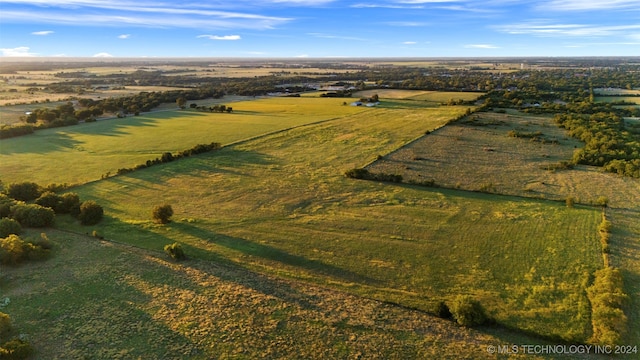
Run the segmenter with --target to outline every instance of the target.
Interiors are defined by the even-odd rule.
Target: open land
[[[622,270],[629,302],[624,308],[629,320],[624,342],[631,345],[640,335],[640,229],[636,220],[640,207],[640,182],[581,165],[571,169],[550,171],[543,168],[568,160],[582,143],[572,139],[547,116],[516,112],[474,112],[480,93],[441,91],[381,89],[360,91],[354,97],[381,97],[376,107],[350,106],[351,99],[319,97],[317,92],[297,97],[235,98],[233,113],[211,113],[190,109],[176,110],[166,103],[164,111],[45,130],[0,142],[0,176],[4,184],[21,181],[78,184],[69,190],[104,206],[105,217],[98,225],[84,226],[68,215],[57,216],[55,229],[45,229],[56,245],[51,260],[1,270],[0,295],[11,300],[3,309],[29,338],[39,358],[177,358],[431,358],[501,358],[486,351],[487,346],[505,344],[587,343],[592,334],[591,305],[586,293],[595,271],[605,266],[598,230],[603,210],[592,205],[603,195],[610,200],[605,216],[613,223],[608,261]],[[449,303],[459,295],[470,295],[481,303],[495,325],[471,330],[431,316],[440,302]],[[135,166],[167,152],[178,152],[211,141],[224,144],[219,150],[115,176],[116,169]],[[403,184],[345,178],[345,171],[365,166],[371,173],[402,174]],[[174,221],[162,226],[151,219],[151,208],[164,203],[173,205]],[[190,259],[182,264],[167,260],[162,247],[177,241]],[[538,140],[509,136],[509,132],[539,133]],[[199,104],[229,103],[224,99],[194,101]],[[565,206],[566,197],[576,198],[576,206]]]

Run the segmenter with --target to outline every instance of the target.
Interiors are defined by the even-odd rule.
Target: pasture
[[[49,229],[49,237],[56,244],[54,256],[45,262],[31,263],[21,267],[4,269],[0,278],[0,295],[11,300],[1,311],[11,314],[15,325],[37,349],[33,358],[52,359],[160,359],[230,359],[278,358],[283,359],[318,358],[412,359],[423,358],[457,359],[461,358],[494,359],[486,350],[489,345],[538,342],[527,338],[498,332],[494,335],[459,327],[448,321],[435,318],[426,314],[316,286],[249,271],[240,266],[194,259],[182,264],[168,261],[163,253],[138,249]],[[538,359],[543,357],[519,355],[515,358]]]
[[[106,120],[69,127],[41,130],[31,135],[0,140],[0,179],[7,184],[28,179],[42,184],[55,183],[83,183],[101,178],[105,173],[115,174],[118,168],[131,167],[157,157],[164,152],[178,152],[200,144],[215,142],[226,144],[259,135],[292,127],[354,114],[366,110],[358,107],[342,106],[343,99],[306,98],[276,98],[232,103],[235,110],[233,113],[212,113],[189,110],[178,110],[149,113],[141,116]],[[74,164],[69,167],[62,164]]]
[[[597,209],[577,207],[570,209],[559,203],[446,190],[437,191],[416,187],[346,179],[343,171],[371,162],[380,154],[386,154],[465,112],[465,107],[426,107],[420,110],[376,108],[330,121],[297,128],[247,141],[207,154],[84,185],[75,189],[84,198],[94,199],[105,206],[107,217],[101,224],[88,229],[67,218],[58,219],[58,226],[79,232],[96,231],[106,238],[156,250],[175,241],[182,243],[189,255],[213,262],[228,261],[258,272],[309,282],[363,296],[430,311],[438,301],[448,301],[460,294],[472,294],[500,324],[548,336],[574,341],[585,341],[590,332],[589,307],[584,292],[591,272],[603,266],[596,230],[601,215]],[[172,204],[176,214],[174,222],[164,227],[150,221],[150,210],[159,202]]]
[[[473,295],[499,324],[556,339],[584,343],[591,334],[590,306],[584,292],[594,271],[603,266],[597,227],[602,217],[599,209],[545,200],[565,193],[550,192],[544,200],[348,179],[343,172],[372,163],[386,172],[401,171],[409,179],[412,168],[436,155],[451,163],[448,168],[434,168],[426,174],[461,181],[475,173],[453,173],[458,167],[492,162],[494,173],[485,176],[502,193],[525,191],[517,178],[512,185],[497,181],[523,172],[530,175],[534,169],[510,169],[517,161],[546,163],[565,159],[575,145],[550,123],[550,119],[498,114],[474,114],[487,126],[445,124],[465,113],[469,106],[440,106],[425,99],[430,93],[389,93],[387,100],[380,91],[381,106],[373,108],[342,106],[344,99],[276,98],[234,103],[234,114],[212,114],[187,111],[165,112],[50,131],[48,141],[61,146],[46,149],[37,136],[3,140],[0,172],[21,181],[86,183],[71,190],[104,206],[107,215],[100,224],[86,228],[67,216],[58,217],[56,227],[79,234],[95,232],[106,239],[135,246],[100,244],[111,253],[104,262],[116,278],[104,287],[100,276],[77,281],[88,286],[79,304],[107,289],[132,300],[107,299],[104,308],[126,303],[122,317],[131,316],[146,335],[115,343],[124,357],[137,354],[133,350],[155,334],[181,345],[154,346],[150,351],[169,355],[183,350],[195,355],[220,354],[247,358],[277,354],[250,352],[268,340],[280,339],[292,353],[314,347],[328,356],[375,353],[375,341],[393,345],[402,337],[409,345],[386,353],[392,358],[435,356],[435,352],[416,352],[422,342],[434,339],[413,324],[399,332],[370,321],[346,320],[358,311],[373,314],[366,306],[382,306],[373,299],[431,312],[439,301],[449,301],[461,294]],[[222,150],[92,182],[107,170],[136,165],[165,151],[178,151],[213,140],[227,145]],[[612,233],[613,259],[626,265],[631,279],[637,279],[636,249],[632,246],[637,229],[629,216],[616,212],[612,220],[622,230]],[[68,339],[69,348],[79,352],[91,345],[110,352],[92,328],[108,326],[94,319],[94,327],[79,326],[81,342]],[[40,304],[68,296],[70,285],[63,282],[52,295],[37,295],[37,291],[14,289],[12,295]],[[180,242],[191,260],[182,266],[167,262],[156,256],[165,244]],[[540,144],[506,136],[509,129],[544,131],[545,136],[560,140],[558,144]],[[151,221],[151,208],[164,202],[173,205],[175,221],[163,226]],[[10,148],[23,149],[22,163],[33,168],[17,176],[20,166],[4,167],[14,154],[3,153],[10,140],[18,141]],[[475,359],[485,355],[484,349],[438,345],[425,351],[444,351],[444,357],[464,351]],[[328,296],[309,312],[296,301],[305,295],[296,295],[293,305],[282,293],[307,294],[315,299]],[[314,309],[332,314],[332,305],[359,300],[362,305],[338,306],[343,317],[334,322],[318,316]],[[317,343],[304,343],[302,350],[287,337],[294,333],[321,335]],[[637,183],[620,182],[632,190],[610,198],[613,206],[638,195]],[[55,233],[54,237],[74,250],[80,242],[94,239]],[[567,180],[567,190],[581,189],[587,178],[600,176],[592,173]],[[372,340],[354,345],[327,333],[333,332]],[[211,310],[210,298],[242,298],[239,305],[218,304]],[[85,156],[97,163],[91,174],[75,164]],[[498,153],[504,161],[475,159],[476,152]],[[398,156],[426,140],[424,153]],[[23,321],[33,331],[39,324],[25,309]],[[81,324],[94,315],[83,313],[65,318]],[[212,343],[212,339],[229,334],[230,344]],[[270,313],[265,304],[275,304],[288,311]],[[233,323],[247,324],[257,331],[241,332]],[[267,284],[257,290],[268,297],[249,291],[262,282]],[[116,332],[126,332],[127,325],[117,322]],[[54,320],[72,311],[68,308],[53,315]],[[219,308],[229,310],[234,316],[219,316]],[[211,330],[211,318],[225,318]],[[215,290],[207,288],[195,284],[215,284]],[[75,165],[60,170],[60,162]],[[80,262],[77,273],[90,264]],[[464,145],[469,140],[482,148]],[[285,300],[275,303],[269,295]],[[135,270],[126,265],[134,260]],[[335,304],[329,294],[338,296]]]
[[[640,183],[634,180],[600,172],[594,167],[578,166],[571,170],[544,170],[548,166],[571,160],[574,149],[583,146],[580,142],[569,137],[563,129],[558,128],[550,117],[516,114],[479,113],[437,130],[387,156],[368,167],[373,172],[401,174],[406,181],[419,183],[432,180],[439,186],[474,191],[483,191],[544,199],[563,200],[570,196],[583,203],[594,203],[599,196],[607,196],[612,207],[635,207],[640,196]],[[509,136],[509,131],[516,131],[522,134],[540,134],[539,140]]]

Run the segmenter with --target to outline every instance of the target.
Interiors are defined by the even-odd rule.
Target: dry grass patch
[[[49,234],[57,245],[55,257],[48,261],[18,268],[3,269],[0,288],[3,297],[9,297],[11,302],[2,310],[12,316],[14,323],[32,343],[36,352],[35,358],[59,359],[80,358],[103,359],[157,358],[222,359],[230,358],[239,359],[273,358],[284,359],[315,358],[332,359],[343,358],[390,359],[430,358],[453,359],[465,358],[494,359],[486,350],[488,346],[514,342],[533,343],[532,339],[490,335],[456,326],[451,322],[435,318],[422,313],[310,285],[273,278],[230,265],[193,260],[179,264],[167,260],[163,254],[103,242],[87,237],[53,231]]]
[[[483,191],[547,199],[562,200],[569,196],[585,203],[595,202],[598,197],[606,196],[613,207],[630,207],[629,201],[640,198],[640,181],[603,173],[592,167],[578,166],[572,170],[549,171],[543,168],[571,159],[574,149],[584,145],[568,137],[564,131],[556,126],[551,118],[491,113],[477,113],[458,122],[437,130],[402,148],[368,167],[371,172],[402,174],[405,181],[421,183],[432,180],[439,186],[475,191]],[[510,130],[525,134],[542,133],[538,140],[509,136]]]

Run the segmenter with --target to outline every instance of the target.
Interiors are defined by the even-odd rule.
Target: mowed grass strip
[[[422,313],[307,284],[285,280],[249,271],[229,264],[192,259],[183,263],[173,263],[163,252],[151,252],[99,241],[89,237],[49,229],[48,235],[55,245],[52,258],[41,262],[30,262],[19,267],[3,269],[0,294],[11,302],[1,310],[10,315],[16,328],[35,347],[35,359],[226,359],[317,359],[360,358],[373,359],[457,359],[461,358],[492,359],[496,357],[486,351],[487,347],[505,343],[538,343],[532,339],[483,334]],[[521,354],[512,357],[531,359],[548,358]],[[36,232],[27,236],[40,236]]]
[[[0,178],[5,183],[31,181],[44,185],[51,183],[82,183],[98,179],[107,173],[115,174],[117,169],[131,167],[160,156],[164,152],[178,152],[200,144],[215,142],[226,144],[277,130],[350,115],[367,110],[359,107],[342,106],[342,99],[306,98],[272,98],[233,103],[234,113],[212,113],[187,110],[158,112],[141,116],[107,120],[64,128],[42,130],[30,135],[0,141]]]
[[[428,310],[439,300],[447,301],[459,294],[470,294],[482,302],[494,319],[508,326],[573,341],[585,341],[590,335],[589,307],[584,292],[590,274],[603,265],[595,226],[600,222],[600,211],[590,208],[566,208],[564,204],[446,190],[442,191],[348,179],[343,176],[344,171],[359,166],[396,149],[428,130],[436,128],[465,112],[465,106],[415,109],[393,109],[377,108],[334,121],[296,129],[264,137],[226,148],[215,154],[204,155],[90,184],[76,189],[83,198],[92,198],[105,206],[108,219],[94,228],[107,238],[156,249],[175,241],[183,243],[188,254],[204,259],[232,261],[255,270],[314,282],[373,298]],[[172,204],[175,214],[173,223],[163,227],[151,222],[151,209],[160,202]],[[78,231],[88,231],[70,220],[58,219],[61,226]]]

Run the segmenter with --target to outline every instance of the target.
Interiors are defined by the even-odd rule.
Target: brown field
[[[567,137],[566,132],[556,126],[551,118],[493,113],[477,113],[466,119],[446,126],[427,135],[372,164],[368,170],[375,172],[401,174],[405,181],[423,182],[433,180],[437,186],[475,191],[486,191],[505,194],[556,200],[563,200],[570,195],[579,202],[591,203],[601,196],[609,198],[611,207],[628,207],[629,202],[640,199],[640,181],[600,172],[597,167],[579,166],[572,170],[549,171],[542,168],[547,165],[570,160],[574,149],[583,145],[578,141]],[[541,132],[544,139],[558,143],[544,143],[507,136],[510,130],[530,133]],[[473,124],[467,123],[469,119],[474,119]]]

